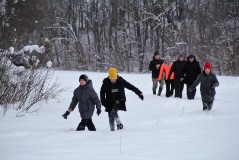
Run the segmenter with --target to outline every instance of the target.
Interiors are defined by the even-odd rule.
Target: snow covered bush
[[[54,98],[63,91],[63,89],[59,89],[60,85],[56,80],[54,81],[52,80],[53,72],[50,68],[37,69],[37,70],[33,68],[27,69],[23,67],[18,67],[13,64],[9,59],[3,56],[0,56],[1,60],[0,61],[0,89],[1,87],[0,94],[0,107],[3,107],[5,112],[12,106],[17,110],[23,112],[32,112],[31,107],[41,101],[45,99]]]

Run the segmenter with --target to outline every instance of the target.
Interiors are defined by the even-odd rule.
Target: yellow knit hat
[[[109,73],[109,79],[117,79],[117,69],[113,67],[110,67],[108,71]]]

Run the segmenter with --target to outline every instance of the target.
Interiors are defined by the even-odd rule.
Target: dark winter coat
[[[204,71],[202,73],[197,79],[189,88],[188,90],[191,91],[196,88],[196,86],[200,83],[201,83],[200,88],[201,93],[202,101],[207,101],[209,102],[214,101],[215,93],[216,95],[215,87],[218,87],[219,85],[219,83],[216,77],[216,75],[210,72],[208,76]]]
[[[185,67],[184,71],[185,75],[185,80],[186,84],[190,84],[190,86],[193,82],[194,84],[194,82],[201,73],[201,69],[198,60],[197,62],[195,55],[194,58],[193,62],[190,62],[189,58],[187,58],[187,61],[185,63]]]
[[[173,72],[174,72],[174,79],[177,79],[184,78],[184,73],[185,63],[184,59],[183,61],[178,60],[174,62],[173,63],[173,64],[168,76],[168,80]]]
[[[152,71],[152,78],[158,78],[160,69],[162,64],[164,63],[164,60],[158,59],[160,60],[156,60],[154,56],[152,62],[151,60],[149,66],[149,70]],[[158,64],[160,64],[160,66],[157,70],[156,66]]]
[[[106,113],[107,112],[111,112],[112,109],[115,103],[113,100],[112,95],[111,88],[112,84],[109,78],[105,78],[101,87],[100,93],[100,97],[102,104],[105,108]],[[117,88],[118,86],[119,92],[120,106],[119,110],[127,111],[126,110],[126,104],[125,106],[126,101],[125,88],[126,88],[133,91],[134,92],[139,96],[142,92],[137,88],[133,85],[128,82],[124,79],[121,77],[119,75],[116,84]]]
[[[87,84],[83,86],[81,86],[81,85],[74,90],[74,92],[71,104],[70,105],[69,109],[74,110],[78,102],[79,111],[81,116],[81,118],[88,119],[92,117],[94,112],[95,106],[95,104],[97,108],[101,108],[101,103],[99,99],[97,94],[93,88],[92,82],[90,79]]]

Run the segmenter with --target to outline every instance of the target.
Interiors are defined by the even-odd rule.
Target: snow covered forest
[[[195,1],[185,0],[1,0],[0,5],[0,45],[1,53],[5,53],[12,47],[16,53],[28,45],[33,45],[44,46],[44,54],[41,55],[41,64],[51,60],[53,67],[70,70],[74,69],[81,70],[101,70],[105,71],[109,66],[117,66],[121,71],[130,72],[148,72],[148,65],[155,50],[159,51],[162,57],[168,54],[176,59],[179,52],[183,52],[186,56],[193,52],[202,65],[206,61],[212,62],[215,74],[224,75],[239,75],[239,0],[199,0]]]

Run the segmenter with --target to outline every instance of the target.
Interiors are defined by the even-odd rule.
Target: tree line
[[[0,49],[6,50],[11,46],[17,50],[29,44],[36,44],[45,46],[45,51],[44,56],[52,61],[54,67],[65,69],[92,70],[104,71],[110,66],[117,66],[119,70],[129,72],[147,72],[149,62],[156,50],[160,52],[162,58],[168,54],[176,61],[178,53],[182,52],[186,56],[193,52],[202,65],[206,61],[212,62],[215,73],[222,75],[239,75],[239,0],[199,0],[195,1],[181,0],[17,0],[1,0],[0,5]]]

